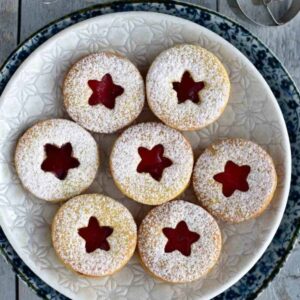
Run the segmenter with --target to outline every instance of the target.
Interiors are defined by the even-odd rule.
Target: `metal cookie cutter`
[[[236,0],[237,5],[240,10],[243,14],[246,17],[254,23],[258,25],[267,26],[277,26],[285,24],[291,20],[297,15],[300,10],[300,0],[293,0],[290,4],[285,13],[279,18],[275,17],[274,13],[271,8],[272,4],[276,2],[282,2],[280,4],[286,5],[288,1],[284,0]]]

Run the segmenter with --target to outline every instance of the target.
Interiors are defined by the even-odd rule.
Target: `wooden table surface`
[[[33,33],[50,22],[56,19],[79,9],[98,3],[103,3],[106,1],[76,0],[57,0],[50,4],[44,4],[52,0],[0,0],[0,66],[14,48],[21,42]],[[238,21],[255,34],[260,37],[263,42],[272,49],[282,62],[290,73],[295,81],[298,87],[300,87],[300,14],[291,22],[281,27],[260,27],[252,24],[236,15],[232,10],[232,0],[192,0],[186,2],[193,2],[215,10]],[[300,299],[300,269],[299,265],[300,257],[300,247],[299,242],[282,270],[272,283],[258,299],[277,299],[279,300]],[[6,264],[2,257],[0,257],[0,300],[35,300],[39,299],[24,283],[15,276],[10,266]]]

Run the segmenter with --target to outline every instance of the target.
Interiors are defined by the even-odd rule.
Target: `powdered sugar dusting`
[[[151,66],[147,76],[147,96],[149,104],[153,112],[164,122],[170,126],[182,130],[192,130],[199,129],[206,126],[216,120],[222,113],[228,101],[230,86],[229,79],[225,69],[219,60],[210,52],[196,45],[180,45],[169,49],[161,53],[155,60]],[[204,81],[205,87],[200,92],[200,103],[196,104],[191,101],[185,101],[184,103],[178,104],[177,94],[172,85],[173,82],[180,82],[182,76],[185,71],[189,72],[195,81]]]
[[[213,217],[200,207],[194,204],[181,200],[177,200],[166,203],[151,210],[142,223],[139,229],[138,238],[138,248],[143,264],[156,276],[164,280],[172,282],[187,282],[195,280],[206,274],[213,266],[216,262],[220,254],[221,248],[221,234],[218,226]],[[168,240],[161,230],[166,227],[175,228],[180,221],[185,221],[190,231],[197,232],[200,236],[198,241],[191,245],[191,256],[184,256],[177,250],[170,253],[165,253],[164,248]]]
[[[39,122],[32,127],[28,129],[18,142],[15,154],[15,163],[17,172],[23,185],[27,189],[39,198],[49,201],[65,200],[80,193],[91,185],[97,173],[99,162],[99,157],[97,145],[92,136],[85,130],[74,122],[61,119],[52,119]],[[69,142],[72,144],[72,156],[78,159],[80,164],[78,167],[69,170],[67,177],[63,180],[58,179],[55,175],[50,172],[46,172],[41,169],[41,165],[46,157],[44,146],[46,144],[53,144],[60,147]]]
[[[165,202],[174,198],[186,188],[189,182],[193,166],[193,153],[190,145],[181,133],[162,124],[158,123],[141,123],[127,129],[116,142],[112,151],[110,160],[112,173],[118,187],[129,197],[137,201],[145,204],[156,205]],[[143,147],[150,149],[159,144],[162,144],[164,148],[164,156],[168,158],[172,161],[172,165],[164,169],[162,177],[160,181],[156,181],[147,173],[138,173],[136,169],[141,159],[138,153],[138,148]]]
[[[240,222],[260,214],[267,206],[271,200],[276,187],[276,171],[271,157],[258,145],[250,141],[239,139],[227,139],[209,147],[199,158],[195,166],[193,178],[193,185],[199,201],[206,208],[214,215],[226,221],[235,222]],[[247,178],[249,189],[246,193],[236,190],[231,197],[225,197],[222,192],[222,184],[214,180],[213,176],[224,171],[225,163],[230,160],[239,165],[246,165],[250,166],[251,170]]]
[[[77,62],[70,70],[65,79],[63,91],[64,97],[64,104],[69,114],[73,119],[84,127],[94,132],[107,133],[112,133],[122,128],[132,122],[141,113],[144,103],[144,82],[138,70],[130,61],[125,58],[110,52],[99,52],[85,57]],[[101,80],[106,73],[111,74],[114,84],[119,85],[124,88],[123,94],[116,98],[116,103],[114,109],[109,109],[100,104],[95,106],[88,105],[88,101],[92,93],[92,91],[87,84],[89,80]]]
[[[67,266],[71,267],[74,271],[91,276],[102,276],[111,274],[118,270],[126,264],[133,254],[136,246],[137,234],[137,228],[132,216],[125,206],[110,198],[99,194],[89,194],[78,196],[70,200],[60,208],[54,219],[52,227],[52,238],[54,247],[58,255]],[[78,228],[86,227],[91,216],[95,216],[101,226],[109,226],[113,228],[113,232],[107,239],[110,246],[110,250],[106,251],[98,249],[91,253],[86,253],[85,245],[85,241],[78,233]]]

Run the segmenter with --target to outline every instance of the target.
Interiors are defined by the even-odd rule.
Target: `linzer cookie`
[[[106,196],[98,194],[85,194],[71,199],[60,208],[54,218],[52,226],[52,239],[54,248],[58,256],[67,267],[76,272],[82,275],[96,277],[100,277],[112,274],[119,270],[129,261],[135,250],[137,238],[137,228],[133,218],[127,208],[118,202]]]
[[[224,67],[217,57],[207,50],[195,45],[179,45],[164,51],[155,59],[151,66],[147,75],[146,84],[147,99],[150,107],[154,114],[166,124],[178,130],[195,130],[200,129],[210,124],[220,117],[228,101],[230,88],[230,82],[226,71]]]
[[[142,110],[144,103],[144,82],[137,68],[126,58],[110,52],[100,52],[84,57],[72,66],[65,79],[63,88],[64,102],[67,111],[73,120],[89,130],[100,133],[112,133],[126,126],[135,120]]]
[[[193,177],[193,184],[196,195],[202,206],[215,216],[225,221],[237,223],[258,216],[266,209],[272,198],[276,188],[277,180],[276,171],[271,157],[259,146],[251,141],[239,139],[226,139],[207,148],[200,156],[195,165]]]
[[[17,173],[24,187],[37,197],[49,201],[54,201],[65,200],[79,194],[91,185],[97,173],[99,162],[99,157],[97,145],[93,137],[85,130],[74,122],[61,119],[51,119],[39,122],[27,130],[18,141],[15,153],[15,165]]]
[[[154,277],[173,283],[180,283],[193,281],[203,276],[208,273],[217,261],[221,251],[221,232],[214,218],[199,206],[182,200],[175,200],[154,208],[150,211],[141,224],[138,233],[138,249],[142,264]]]
[[[136,201],[150,205],[157,205],[173,199],[185,190],[189,183],[193,166],[193,154],[192,149],[189,143],[181,133],[160,123],[142,123],[126,129],[117,140],[113,148],[110,159],[110,165],[113,178],[118,188],[126,195]]]

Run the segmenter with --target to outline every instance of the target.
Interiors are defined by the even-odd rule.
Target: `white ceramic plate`
[[[72,299],[207,299],[216,296],[240,279],[256,262],[263,253],[273,237],[283,215],[289,190],[291,157],[288,137],[284,121],[278,105],[269,87],[253,65],[236,49],[217,35],[202,27],[186,20],[166,15],[146,12],[129,12],[96,17],[72,26],[56,35],[41,46],[29,56],[13,76],[2,95],[0,103],[0,224],[13,247],[28,266],[41,278],[52,287]],[[172,285],[155,280],[145,273],[135,256],[123,270],[113,276],[98,280],[82,278],[69,271],[58,261],[51,245],[50,226],[58,205],[49,204],[35,198],[23,189],[17,177],[13,164],[13,155],[17,139],[24,130],[38,120],[53,117],[67,117],[62,106],[61,84],[67,69],[79,58],[89,53],[102,50],[112,49],[125,55],[135,63],[144,74],[153,58],[163,50],[173,45],[186,42],[199,44],[216,54],[224,64],[229,74],[232,86],[229,104],[221,118],[209,127],[199,131],[186,134],[194,148],[196,156],[205,147],[215,140],[226,137],[241,137],[255,141],[268,151],[274,159],[279,177],[279,184],[273,201],[264,214],[255,220],[236,225],[220,224],[223,237],[223,251],[218,264],[207,277],[190,284]],[[121,194],[114,185],[108,170],[108,159],[111,146],[117,135],[95,135],[101,149],[102,163],[99,174],[90,190],[104,193],[125,203],[139,222],[149,208],[128,199]],[[138,121],[154,119],[146,107]],[[194,196],[190,188],[179,198],[194,201]]]

